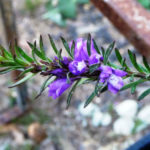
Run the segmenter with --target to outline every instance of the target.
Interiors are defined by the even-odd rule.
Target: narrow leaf
[[[108,61],[108,59],[111,53],[114,48],[115,44],[115,42],[114,42],[112,43],[111,43],[107,49],[105,54],[104,57],[104,64],[106,65]]]
[[[31,63],[33,63],[34,62],[32,58],[25,53],[20,47],[16,46],[15,49],[16,47],[16,51],[18,51],[21,56],[26,60]]]
[[[95,90],[88,98],[85,103],[84,108],[86,108],[92,101],[96,95]]]
[[[150,67],[145,57],[143,55],[143,62],[148,71],[150,72]]]
[[[141,94],[138,98],[138,100],[141,100],[150,94],[150,88],[148,89]]]
[[[132,87],[132,86],[136,86],[142,83],[147,81],[147,79],[140,79],[134,82],[132,82],[124,86],[120,91],[122,91]]]
[[[61,38],[62,42],[67,52],[72,59],[73,57],[71,53],[71,51],[67,42],[62,36]]]
[[[91,54],[91,35],[89,33],[87,41],[87,50],[89,57]]]
[[[95,40],[93,38],[92,42],[93,40],[94,47],[97,52],[97,53],[101,55],[101,52],[97,45]]]
[[[136,58],[135,54],[133,54],[129,49],[128,51],[129,57],[132,63],[136,70],[143,73],[143,71],[138,64]]]
[[[56,55],[58,54],[58,49],[57,49],[55,44],[51,36],[49,35],[51,34],[48,34],[49,40],[52,47]]]
[[[76,80],[76,82],[73,86],[69,93],[67,100],[67,108],[66,106],[67,110],[69,108],[72,97],[73,94],[77,86],[80,81],[79,79],[77,82]]]
[[[31,73],[25,76],[25,77],[13,84],[8,87],[11,88],[12,88],[21,84],[33,77],[35,74]]]

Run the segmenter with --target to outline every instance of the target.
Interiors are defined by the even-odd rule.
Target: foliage
[[[25,0],[25,6],[27,10],[32,11],[36,9],[41,3],[41,0]]]
[[[150,0],[138,0],[138,1],[141,5],[147,9],[150,9]]]
[[[40,37],[39,44],[39,49],[34,41],[34,44],[28,42],[28,43],[32,50],[32,56],[29,56],[23,49],[16,45],[15,50],[16,54],[14,56],[2,46],[0,46],[0,69],[1,67],[0,74],[4,74],[11,71],[16,70],[20,70],[22,71],[18,77],[18,81],[15,83],[9,86],[11,88],[23,83],[33,77],[39,73],[44,77],[48,77],[47,78],[41,87],[41,91],[37,97],[41,95],[44,90],[49,86],[49,95],[55,98],[61,95],[64,91],[72,86],[67,101],[67,108],[70,105],[72,96],[78,86],[91,82],[95,82],[95,89],[86,101],[85,103],[85,107],[97,96],[104,92],[108,90],[116,94],[120,90],[122,91],[127,89],[131,89],[131,93],[134,93],[138,85],[148,81],[150,81],[150,67],[145,57],[143,57],[143,65],[138,63],[135,54],[128,50],[129,59],[136,71],[130,68],[126,62],[126,59],[122,57],[118,49],[116,47],[115,50],[116,57],[120,65],[118,66],[111,62],[109,58],[114,48],[115,44],[114,42],[109,45],[107,49],[103,48],[99,49],[94,39],[89,35],[87,40],[83,41],[80,39],[76,41],[72,41],[69,45],[63,37],[61,37],[62,42],[67,53],[68,53],[68,57],[62,57],[62,51],[57,48],[51,36],[49,36],[50,43],[57,57],[51,59],[45,54],[42,37]],[[82,44],[87,48],[86,51],[79,51],[88,55],[87,56],[88,60],[82,61],[84,60],[78,61],[76,60],[78,55],[78,60],[82,57],[78,54],[76,45],[79,42],[83,42]],[[139,96],[139,101],[145,97],[150,94],[150,89],[148,89]],[[125,79],[129,79],[129,83],[123,86],[122,77]],[[96,60],[97,59],[95,64],[89,64]],[[109,75],[109,77],[103,76],[101,75]],[[109,86],[114,86],[113,88],[109,88]],[[78,64],[80,68],[78,71]],[[114,73],[109,74],[110,71]],[[102,57],[96,57],[100,55]],[[94,54],[92,53],[95,49]],[[110,81],[112,82],[110,85]]]
[[[52,21],[61,26],[65,26],[66,24],[66,19],[69,18],[75,18],[76,16],[77,5],[80,4],[88,3],[90,1],[88,0],[57,0],[59,1],[53,0],[48,0],[48,2],[46,4],[46,8],[47,12],[43,15],[43,18],[52,20]]]

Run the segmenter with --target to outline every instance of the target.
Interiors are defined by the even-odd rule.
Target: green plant
[[[150,0],[138,0],[139,3],[145,8],[150,10]]]
[[[57,24],[61,26],[65,26],[66,24],[66,19],[69,18],[74,18],[76,17],[76,13],[77,5],[80,4],[84,4],[89,2],[89,0],[58,0],[57,3],[53,3],[57,1],[55,0],[48,0],[48,2],[46,4],[46,9],[47,11],[43,16],[44,19],[49,19],[56,23]]]

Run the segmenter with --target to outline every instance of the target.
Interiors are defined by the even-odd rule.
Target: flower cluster
[[[51,96],[55,99],[60,96],[63,92],[69,88],[75,81],[80,79],[84,77],[95,77],[97,81],[101,84],[103,84],[107,85],[109,91],[115,94],[122,88],[124,84],[123,81],[122,77],[126,76],[127,74],[124,70],[115,69],[109,66],[105,65],[104,66],[103,60],[104,60],[103,56],[98,53],[97,52],[94,46],[93,40],[91,38],[90,49],[90,54],[88,53],[87,46],[87,40],[85,40],[81,38],[80,38],[76,40],[74,47],[74,52],[73,59],[72,59],[68,57],[63,57],[60,62],[61,62],[61,66],[57,64],[58,62],[58,58],[56,57],[53,61],[53,62],[57,67],[50,72],[52,74],[56,76],[56,80],[52,82],[49,86],[49,96]],[[95,70],[92,72],[89,71],[92,66],[96,66]],[[71,49],[73,43],[72,41],[69,45],[70,49]],[[68,77],[69,75],[69,79],[68,81]]]

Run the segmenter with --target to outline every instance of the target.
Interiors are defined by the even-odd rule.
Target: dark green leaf
[[[43,56],[41,52],[36,48],[36,45],[31,44],[33,43],[28,42],[29,45],[33,52],[34,49],[34,54],[36,54],[40,59],[45,60],[46,60],[45,56]]]
[[[89,57],[91,54],[91,35],[89,33],[87,41],[87,50]]]
[[[21,84],[33,77],[35,74],[31,73],[27,75],[23,78],[10,86],[8,87],[11,88],[12,88]]]
[[[115,49],[115,53],[118,60],[120,64],[128,70],[130,70],[126,63],[125,64],[125,59],[123,58],[122,57],[118,49]]]
[[[33,63],[34,62],[32,58],[25,53],[20,47],[16,46],[15,47],[16,51],[18,51],[21,56],[26,60],[31,63]]]
[[[67,107],[66,107],[67,109],[70,105],[71,99],[74,92],[77,86],[80,81],[79,79],[78,81],[76,81],[69,93],[67,100]]]
[[[148,89],[141,94],[138,99],[139,100],[141,100],[150,94],[150,88]]]
[[[140,79],[134,82],[132,82],[124,86],[120,91],[122,91],[132,87],[132,86],[136,86],[142,83],[148,81],[145,79]]]
[[[102,47],[101,46],[101,51],[104,58],[105,56],[105,49]]]
[[[104,58],[104,64],[106,65],[108,61],[108,59],[111,53],[114,48],[115,44],[115,42],[114,42],[110,44],[105,53]]]
[[[88,106],[92,101],[95,97],[96,95],[95,90],[88,98],[85,103],[84,108]]]
[[[49,76],[42,85],[39,93],[35,98],[36,99],[39,97],[48,86],[49,85],[57,78],[55,77]]]
[[[143,73],[143,71],[137,62],[135,54],[133,54],[129,49],[128,51],[129,57],[132,63],[136,70]]]
[[[98,54],[101,54],[101,52],[97,45],[95,40],[93,38],[93,41],[94,47]]]
[[[29,67],[31,68],[28,68],[20,73],[18,77],[17,76],[17,80],[22,77],[26,74],[30,72],[35,68],[33,67]]]
[[[49,35],[51,34],[48,34],[49,40],[52,47],[56,55],[58,54],[58,49],[57,49],[55,44],[51,36]]]
[[[71,53],[71,51],[67,42],[62,36],[61,38],[62,42],[67,52],[72,59],[73,57]]]
[[[71,54],[74,59],[74,55],[75,45],[75,41],[73,41],[71,47]]]
[[[132,86],[131,89],[131,94],[134,94],[136,90],[136,86]]]
[[[8,59],[11,58],[12,58],[12,57],[11,53],[6,50],[1,44],[0,46],[0,50],[2,54],[1,55]]]
[[[150,67],[145,57],[143,55],[143,62],[148,71],[150,72]]]

